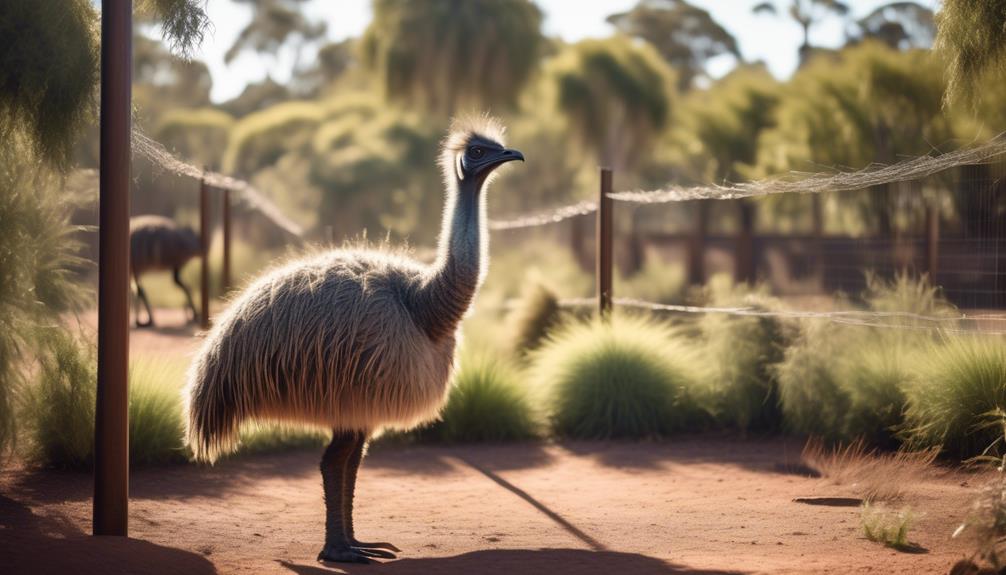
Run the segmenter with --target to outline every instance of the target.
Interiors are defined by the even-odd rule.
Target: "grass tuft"
[[[579,438],[653,437],[701,425],[706,417],[689,395],[689,389],[698,378],[696,352],[667,326],[652,320],[615,314],[609,321],[597,320],[565,326],[533,354],[533,381],[545,389],[552,416],[552,428],[560,435]]]
[[[537,424],[529,398],[519,382],[517,372],[504,362],[486,355],[469,354],[462,357],[448,401],[441,414],[441,420],[416,432],[419,438],[425,440],[456,442],[504,441],[530,439],[538,436]]]
[[[534,284],[527,289],[519,301],[518,305],[509,318],[513,335],[515,351],[518,356],[524,356],[529,352],[539,347],[549,332],[556,328],[561,320],[561,310],[557,295],[546,287],[540,284]]]
[[[892,510],[882,507],[878,507],[865,503],[861,509],[861,524],[864,534],[868,540],[880,543],[895,550],[907,551],[917,548],[908,541],[908,534],[916,516],[907,508],[897,511]]]

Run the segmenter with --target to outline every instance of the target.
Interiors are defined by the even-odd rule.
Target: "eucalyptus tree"
[[[848,35],[851,43],[870,39],[879,41],[896,50],[919,49],[927,49],[932,46],[935,35],[934,15],[932,10],[915,2],[907,1],[898,1],[879,6],[867,15],[857,20],[853,29]]]
[[[648,147],[669,124],[672,112],[674,73],[651,45],[634,42],[627,38],[618,36],[601,40],[585,40],[567,47],[548,63],[546,74],[555,87],[557,105],[585,149],[602,164],[619,170],[631,168],[645,160],[651,151]]]
[[[283,46],[292,42],[295,48],[294,67],[298,69],[302,50],[306,45],[323,37],[326,30],[325,22],[312,22],[303,14],[302,5],[308,0],[231,0],[240,3],[250,5],[252,9],[252,18],[225,53],[225,62],[230,63],[242,52],[247,50],[275,56]]]
[[[760,138],[763,132],[774,127],[776,120],[775,112],[780,99],[780,87],[763,66],[746,66],[737,69],[707,90],[693,95],[688,110],[682,114],[688,124],[685,128],[700,144],[697,155],[706,160],[705,173],[700,175],[705,181],[738,182],[753,176],[758,158]],[[737,259],[736,278],[742,281],[754,281],[752,242],[756,216],[754,199],[737,200],[739,232],[735,255]],[[708,218],[708,208],[700,210],[699,218]]]
[[[803,39],[799,49],[800,66],[804,65],[808,61],[813,49],[810,40],[810,34],[812,27],[829,16],[845,16],[849,13],[850,9],[848,4],[839,0],[791,0],[787,12],[789,17],[793,19],[801,28],[803,33]],[[755,13],[779,16],[779,12],[774,1],[763,1],[752,8]]]
[[[705,74],[705,67],[709,60],[722,55],[731,55],[740,61],[741,55],[735,38],[706,11],[683,0],[641,0],[631,11],[610,15],[606,20],[622,33],[645,40],[654,46],[678,74],[678,90],[685,91],[692,87],[694,79]]]
[[[418,106],[446,116],[465,107],[490,108],[512,106],[537,66],[545,46],[541,30],[542,13],[535,4],[527,0],[432,0],[420,1],[398,0],[374,0],[372,21],[362,38],[361,51],[363,61],[376,75],[388,99],[406,102],[412,107]]]

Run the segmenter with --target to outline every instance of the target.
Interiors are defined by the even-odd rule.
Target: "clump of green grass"
[[[851,350],[854,339],[844,330],[836,329],[830,323],[816,322],[805,322],[802,326],[802,332],[794,344],[785,351],[783,361],[775,367],[785,427],[792,432],[825,438],[831,441],[843,438],[844,418],[849,409],[850,401],[840,384],[836,367],[838,358]]]
[[[778,318],[770,317],[738,316],[725,314],[705,314],[698,323],[712,368],[709,379],[705,383],[708,388],[707,394],[712,400],[712,408],[722,424],[744,430],[769,431],[779,429],[782,424],[782,414],[779,399],[776,365],[783,360],[786,347],[796,333],[796,328]],[[759,311],[769,311],[777,306],[776,302],[766,295],[764,288],[750,288],[734,285],[730,278],[724,276],[711,282],[707,288],[707,304],[716,307],[739,307]]]
[[[156,464],[185,461],[189,455],[183,439],[184,431],[181,397],[178,391],[184,379],[184,365],[178,362],[142,358],[131,361],[129,372],[130,391],[129,396],[129,433],[130,461],[133,465]]]
[[[942,446],[947,452],[964,459],[982,456],[1001,457],[1006,453],[1003,434],[1006,427],[1006,343],[1002,338],[989,336],[961,336],[950,338],[927,354],[922,362],[920,376],[914,383],[906,388],[908,407],[906,411],[905,435],[912,444],[920,446]]]
[[[439,421],[416,432],[419,438],[425,440],[453,442],[510,441],[534,438],[539,434],[536,418],[527,394],[520,384],[517,372],[504,362],[487,355],[478,355],[470,353],[462,357],[448,401],[442,412]]]
[[[72,469],[89,467],[93,457],[95,396],[96,392],[96,358],[93,346],[80,343],[69,333],[59,329],[50,329],[40,336],[43,346],[37,356],[38,365],[34,380],[25,387],[19,418],[29,440],[24,450],[30,460],[47,467]]]
[[[699,426],[705,417],[688,391],[698,378],[696,352],[666,325],[648,319],[616,314],[610,319],[571,324],[562,329],[532,355],[533,381],[544,387],[550,409],[553,429],[560,435],[579,438],[653,437]]]
[[[867,539],[897,550],[910,550],[915,547],[908,540],[909,531],[916,516],[907,508],[896,511],[883,507],[875,506],[865,502],[861,508],[861,525],[864,534]]]
[[[291,425],[276,423],[253,424],[244,425],[240,431],[238,448],[234,455],[252,455],[302,449],[323,447],[331,440],[331,433],[315,427]]]
[[[29,460],[45,467],[69,469],[89,468],[93,461],[96,384],[96,362],[93,342],[75,339],[71,333],[53,329],[46,337],[47,351],[38,357],[39,363],[34,382],[27,387],[21,413],[29,440],[25,455]],[[142,360],[131,363],[129,402],[130,463],[134,465],[155,464],[184,461],[188,455],[184,445],[180,398],[177,392],[183,368],[168,362]]]
[[[524,356],[529,352],[539,347],[549,332],[557,327],[561,319],[561,310],[558,298],[555,293],[543,285],[539,284],[534,284],[525,290],[516,308],[508,319],[513,334],[514,350],[518,356]]]
[[[688,284],[685,270],[682,265],[663,262],[651,257],[645,260],[641,269],[634,274],[623,278],[620,274],[615,277],[614,292],[621,297],[625,297],[666,304],[678,304],[684,301]]]

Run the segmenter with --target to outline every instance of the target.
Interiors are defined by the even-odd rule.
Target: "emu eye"
[[[473,159],[477,160],[482,158],[484,156],[485,152],[484,148],[477,146],[471,146],[468,150],[468,156]]]

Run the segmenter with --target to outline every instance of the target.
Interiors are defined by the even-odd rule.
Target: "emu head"
[[[481,189],[500,166],[508,162],[516,160],[524,161],[524,155],[516,150],[506,148],[504,142],[504,128],[498,121],[487,116],[475,116],[454,121],[449,134],[444,142],[440,160],[440,164],[448,186],[460,187],[464,184],[471,184],[474,190]]]

